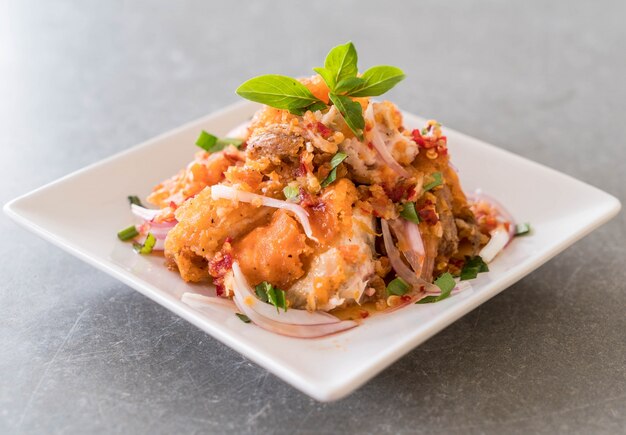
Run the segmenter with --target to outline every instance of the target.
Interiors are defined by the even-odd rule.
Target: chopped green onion
[[[129,202],[131,205],[134,204],[143,207],[143,206],[139,197],[135,195],[131,195],[127,197]]]
[[[156,243],[156,238],[150,233],[148,233],[145,241],[143,244],[137,243],[133,243],[133,247],[137,253],[145,255],[151,253]]]
[[[293,185],[287,185],[283,190],[284,195],[287,200],[292,201],[297,201],[297,200],[299,196],[299,189],[297,186]]]
[[[408,202],[404,203],[403,208],[400,213],[400,216],[404,218],[406,220],[412,222],[416,224],[419,224],[420,220],[415,208],[415,203],[413,202]]]
[[[515,228],[515,236],[521,236],[529,234],[531,231],[531,225],[528,223],[520,223],[522,224],[517,224]]]
[[[131,240],[139,234],[135,226],[133,225],[132,225],[118,232],[117,235],[120,240],[125,241]]]
[[[216,152],[222,150],[229,145],[232,145],[238,148],[243,143],[243,139],[233,138],[219,138],[216,136],[206,132],[207,131],[202,130],[195,144],[206,151],[210,153]]]
[[[276,288],[271,284],[265,281],[255,286],[255,291],[260,300],[275,306],[277,309],[282,308],[287,311],[286,293],[283,290]]]
[[[430,190],[442,184],[443,184],[443,180],[442,173],[440,172],[435,172],[430,175],[432,176],[434,180],[423,187],[423,189],[425,192]]]
[[[248,316],[244,315],[246,314],[239,313],[235,313],[235,314],[242,322],[246,323],[250,323],[251,321]]]
[[[474,257],[470,257],[466,256],[466,260],[461,272],[460,276],[460,280],[468,280],[476,278],[479,273],[488,272],[489,270],[487,265],[479,255]]]
[[[408,283],[400,277],[396,277],[395,279],[390,282],[387,286],[387,295],[394,295],[401,296],[407,293],[410,287]]]
[[[336,169],[347,157],[347,153],[339,152],[333,156],[330,163],[331,167],[331,170],[327,177],[322,181],[321,186],[323,188],[325,188],[336,180]]]
[[[456,282],[450,273],[446,272],[434,281],[434,284],[441,289],[441,294],[437,296],[428,296],[416,302],[417,304],[432,303],[440,301],[445,299],[449,297],[453,289],[456,285]]]

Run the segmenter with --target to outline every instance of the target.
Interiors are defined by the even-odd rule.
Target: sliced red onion
[[[229,199],[253,204],[257,203],[265,206],[288,210],[295,214],[302,226],[308,238],[317,242],[319,240],[313,236],[312,228],[309,220],[307,211],[302,207],[296,204],[244,191],[239,190],[230,186],[219,184],[211,187],[211,195],[214,200],[221,199]]]
[[[484,201],[490,204],[498,212],[501,221],[509,223],[509,231],[510,239],[514,238],[515,232],[515,220],[511,213],[497,200],[489,195],[483,193],[481,189],[477,189],[472,195],[468,195],[468,199],[473,202]]]
[[[399,245],[407,247],[402,252],[402,253],[413,269],[416,275],[420,276],[423,265],[425,256],[425,251],[418,225],[412,222],[402,219],[397,219],[388,221],[391,228],[394,232],[399,241]]]
[[[422,286],[426,291],[437,292],[439,288],[433,284],[426,281],[421,278],[405,264],[401,257],[400,252],[396,246],[391,235],[388,222],[381,218],[381,225],[383,236],[384,245],[391,265],[397,275],[413,287],[414,290],[421,290]]]
[[[388,148],[382,136],[375,120],[373,109],[373,103],[370,102],[364,114],[366,120],[369,120],[372,124],[372,129],[368,132],[371,136],[371,141],[374,147],[377,151],[384,162],[395,172],[400,176],[408,179],[411,175],[395,160]]]
[[[458,281],[457,285],[452,289],[451,294],[452,295],[457,294],[463,291],[468,290],[472,288],[470,282],[466,281]],[[440,288],[439,291],[435,292],[429,290],[425,293],[429,296],[433,295],[437,296],[441,294]]]
[[[254,291],[248,283],[237,262],[233,262],[232,268],[235,286],[235,297],[239,298],[240,302],[248,307],[259,315],[276,322],[294,325],[317,325],[339,323],[340,319],[330,314],[323,312],[310,312],[305,310],[293,309],[288,309],[287,311],[279,310],[274,306],[266,303],[258,299]]]
[[[194,308],[202,308],[208,305],[213,305],[224,306],[235,310],[235,304],[231,299],[215,296],[216,297],[211,297],[189,292],[184,292],[181,298],[182,302]]]
[[[503,225],[499,225],[496,229],[490,232],[491,238],[489,242],[482,249],[479,254],[483,260],[487,263],[491,262],[499,252],[503,250],[508,243],[510,239],[510,234]]]
[[[342,331],[355,327],[358,323],[351,321],[341,321],[335,317],[329,324],[329,314],[317,312],[313,313],[303,310],[296,310],[292,309],[285,312],[277,312],[275,308],[257,299],[242,273],[237,262],[233,262],[234,301],[239,310],[258,326],[269,331],[288,336],[300,338],[316,338]],[[288,314],[290,322],[297,322],[300,324],[284,323]],[[265,311],[263,305],[271,309],[264,316]],[[325,323],[318,323],[322,319]]]
[[[144,207],[140,206],[136,204],[131,204],[131,210],[133,214],[142,219],[148,221],[152,220],[160,214],[161,214],[162,210],[158,209],[148,209]]]

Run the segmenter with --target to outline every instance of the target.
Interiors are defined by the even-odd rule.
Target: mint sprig
[[[359,78],[358,73],[358,57],[357,52],[352,42],[334,47],[327,55],[323,67],[313,68],[328,85],[330,102],[336,106],[348,126],[358,139],[363,140],[363,131],[365,124],[361,105],[351,99],[357,97],[379,96],[388,91],[405,78],[403,71],[396,67],[382,65],[373,67],[367,70]],[[242,84],[236,91],[241,97],[279,109],[287,110],[293,114],[302,116],[306,111],[326,110],[327,104],[317,98],[302,84],[297,80],[283,75],[263,75],[249,80]]]

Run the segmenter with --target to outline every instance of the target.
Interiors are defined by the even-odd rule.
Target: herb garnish
[[[132,239],[138,235],[140,235],[139,234],[135,226],[136,225],[132,225],[120,231],[117,234],[118,238],[123,241],[127,241]]]
[[[521,236],[529,234],[531,231],[531,225],[528,223],[520,223],[522,224],[517,224],[515,228],[515,236]]]
[[[283,193],[285,197],[288,201],[296,202],[299,196],[299,190],[297,186],[292,185],[288,185],[283,189]]]
[[[362,140],[365,123],[361,105],[351,98],[360,97],[379,96],[391,89],[399,82],[405,78],[403,71],[393,66],[376,66],[366,70],[359,78],[358,73],[358,56],[352,41],[335,47],[327,55],[323,67],[313,68],[326,83],[330,91],[329,95],[330,103],[336,106],[346,123],[356,136]],[[263,75],[244,82],[235,92],[241,96],[247,99],[280,109],[288,110],[291,114],[302,115],[307,111],[323,110],[327,108],[326,103],[315,97],[305,86],[295,79],[280,75]]]
[[[408,283],[400,277],[396,277],[395,279],[390,282],[387,286],[387,295],[394,295],[401,296],[407,293],[410,287]]]
[[[434,281],[434,284],[441,289],[441,294],[437,296],[428,296],[416,302],[417,304],[432,303],[440,301],[445,299],[449,297],[453,289],[456,285],[456,282],[450,273],[446,272]]]
[[[347,158],[347,154],[341,152],[337,152],[332,158],[330,162],[331,170],[325,179],[320,184],[322,188],[325,188],[336,180],[337,167]]]
[[[286,294],[284,290],[279,289],[275,287],[271,284],[266,281],[264,281],[255,287],[255,292],[261,301],[274,305],[277,309],[278,312],[281,307],[285,312],[287,311]]]
[[[228,145],[232,145],[238,148],[241,144],[242,146],[243,140],[238,138],[219,138],[216,136],[206,132],[207,131],[202,130],[198,138],[195,143],[199,147],[210,153],[220,151],[227,147]]]
[[[405,202],[399,215],[406,220],[414,223],[419,225],[420,220],[418,215],[416,211],[415,204],[414,202]]]
[[[436,187],[442,184],[443,184],[443,177],[441,172],[435,172],[430,175],[433,179],[433,181],[427,184],[423,187],[424,192],[431,190]]]
[[[460,280],[468,280],[476,278],[479,273],[488,272],[489,270],[487,265],[479,255],[473,257],[465,256],[465,263],[462,269],[460,276]]]
[[[148,233],[145,241],[143,244],[137,243],[133,243],[133,247],[137,253],[142,254],[150,254],[152,251],[156,243],[156,239],[152,233]]]
[[[247,323],[251,323],[251,321],[248,316],[244,315],[246,314],[239,313],[235,313],[235,314],[242,322]]]
[[[133,204],[143,207],[143,206],[139,197],[135,195],[130,195],[127,197],[130,204],[133,205]]]

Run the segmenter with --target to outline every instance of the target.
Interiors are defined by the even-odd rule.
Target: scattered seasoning
[[[261,301],[274,305],[277,309],[278,312],[281,307],[285,312],[287,311],[286,294],[284,290],[279,289],[275,287],[271,284],[266,281],[264,281],[255,287],[255,292]]]
[[[419,225],[420,220],[415,208],[415,202],[405,202],[399,215],[406,220],[414,223]]]
[[[246,314],[239,313],[235,313],[235,314],[242,322],[247,323],[251,323],[251,321],[248,316],[244,315]]]
[[[387,292],[388,296],[394,295],[401,296],[407,293],[410,287],[408,283],[400,277],[396,277],[395,279],[390,282],[387,286]]]
[[[143,205],[139,197],[135,195],[130,195],[127,197],[129,202],[131,205],[133,204],[143,207]]]
[[[127,241],[132,239],[139,235],[138,231],[134,225],[132,225],[122,230],[117,233],[118,238],[123,241]]]
[[[427,184],[423,187],[424,192],[431,190],[436,187],[443,184],[443,177],[441,172],[435,172],[430,175],[433,179],[433,181]]]
[[[432,296],[428,296],[416,302],[416,304],[434,303],[445,299],[449,297],[453,288],[456,286],[456,282],[453,277],[450,273],[446,272],[434,281],[434,284],[441,289],[441,294],[437,296],[433,295]]]
[[[243,140],[236,138],[219,138],[216,136],[206,132],[207,131],[202,130],[198,138],[195,143],[199,147],[210,153],[220,151],[227,147],[228,145],[232,145],[238,148],[243,144]]]
[[[133,247],[137,253],[144,255],[150,254],[152,251],[156,243],[156,238],[151,234],[153,233],[148,233],[145,241],[143,244],[137,243],[133,243]]]
[[[522,224],[517,224],[515,227],[515,237],[519,236],[528,235],[531,231],[532,229],[530,224],[528,223],[520,223]]]
[[[330,162],[331,170],[327,177],[322,181],[321,186],[323,188],[325,188],[336,180],[336,171],[338,166],[347,158],[347,153],[339,152],[333,156]]]
[[[473,257],[465,256],[465,263],[461,271],[460,280],[468,280],[476,278],[479,273],[488,272],[489,270],[487,265],[479,255]]]

